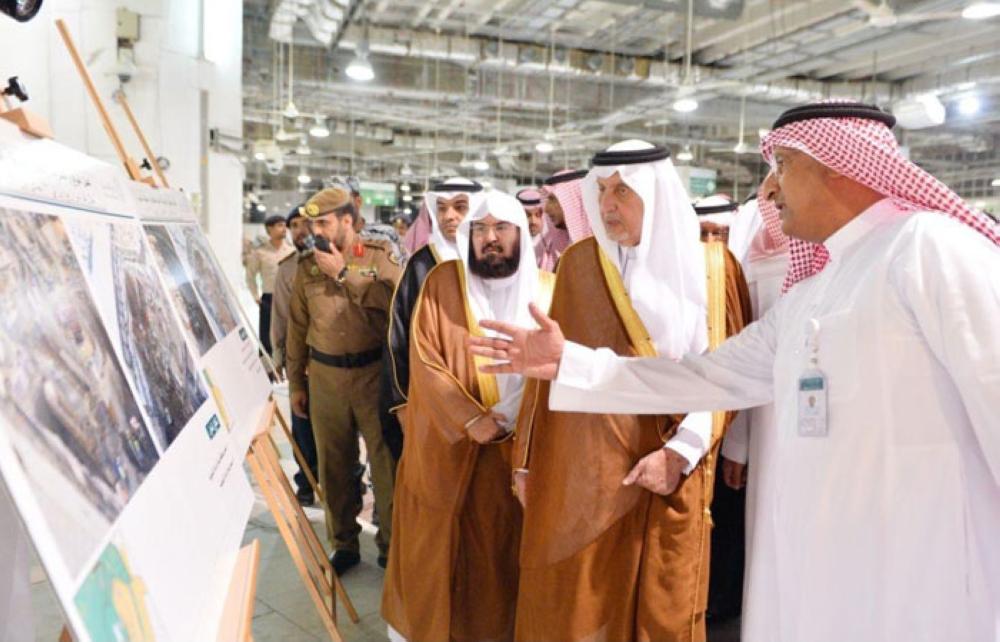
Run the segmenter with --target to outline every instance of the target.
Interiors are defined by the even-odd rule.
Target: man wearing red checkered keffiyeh
[[[776,127],[762,140],[761,152],[768,163],[775,164],[774,154],[775,148],[784,148],[805,153],[827,167],[893,201],[904,211],[934,211],[943,213],[975,229],[996,244],[1000,244],[1000,234],[995,223],[983,214],[975,211],[944,184],[904,157],[890,128],[895,120],[887,114],[877,119],[847,115],[843,117],[802,118],[819,109],[843,109],[849,114],[861,114],[868,107],[842,101],[832,101],[790,110],[775,122]],[[790,242],[790,263],[784,286],[785,291],[803,279],[821,271],[829,259],[828,251],[821,244],[793,237]]]
[[[593,235],[583,203],[582,191],[582,181],[588,170],[566,170],[559,171],[544,181],[542,192],[545,199],[545,212],[553,226],[562,233],[554,239],[562,245],[562,249],[571,244]]]
[[[620,358],[607,349],[591,349],[564,340],[557,323],[536,312],[537,331],[483,323],[510,338],[472,340],[474,354],[501,360],[488,371],[554,379],[548,404],[552,411],[658,414],[748,408],[774,402],[769,509],[754,519],[771,537],[753,555],[770,573],[766,583],[748,577],[741,639],[750,642],[841,642],[845,640],[957,640],[996,642],[1000,615],[1000,384],[1000,235],[996,225],[927,173],[902,157],[891,131],[895,118],[875,106],[831,101],[791,109],[780,116],[761,146],[778,182],[772,196],[795,257],[787,282],[790,288],[762,318],[712,352],[672,358]],[[572,397],[573,408],[557,400]]]

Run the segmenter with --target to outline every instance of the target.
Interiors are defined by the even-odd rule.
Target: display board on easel
[[[259,546],[238,547],[253,501],[242,463],[246,457],[331,639],[340,641],[333,595],[340,597],[354,623],[359,621],[313,530],[294,498],[267,429],[279,418],[250,328],[240,323],[241,311],[184,194],[160,189],[127,154],[64,23],[56,24],[130,180],[111,166],[53,142],[23,134],[42,131],[17,124],[24,119],[0,119],[0,288],[11,302],[0,321],[0,474],[32,539],[77,640],[249,640]],[[151,163],[156,161],[123,94],[116,96]],[[166,177],[152,166],[165,189]]]
[[[77,639],[113,639],[122,631],[132,640],[180,640],[213,638],[253,498],[242,464],[246,447],[226,427],[205,371],[204,355],[185,333],[180,310],[155,259],[153,247],[134,211],[138,208],[114,168],[50,141],[29,139],[0,122],[0,272],[6,311],[0,323],[0,473],[26,526]]]
[[[131,193],[130,184],[116,168],[53,142],[24,135],[11,121],[1,120],[0,131],[0,269],[6,311],[0,322],[0,473],[38,553],[76,639],[182,640],[215,638],[227,596],[233,586],[239,548],[254,497],[242,466],[255,421],[245,419],[263,410],[270,388],[257,360],[230,363],[233,339],[248,336],[218,284],[219,275],[200,231],[180,227],[169,239],[175,262],[188,277],[180,289],[137,214],[150,208]],[[63,25],[59,27],[95,101],[100,102]],[[175,192],[166,192],[175,210],[190,213],[186,198]],[[239,390],[220,391],[214,379],[240,378]],[[101,108],[105,126],[121,153],[124,147]],[[127,164],[129,179],[144,180],[134,162]],[[202,324],[192,330],[190,317],[195,307]],[[242,437],[235,416],[248,423]],[[176,297],[178,288],[191,296]]]

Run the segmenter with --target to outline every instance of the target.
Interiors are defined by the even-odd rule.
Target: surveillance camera
[[[131,50],[122,48],[118,52],[118,59],[114,69],[114,74],[118,77],[120,84],[127,84],[139,71],[134,59],[134,54]]]

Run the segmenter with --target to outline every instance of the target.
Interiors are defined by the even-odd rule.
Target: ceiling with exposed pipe
[[[693,165],[718,170],[720,187],[742,184],[744,194],[763,172],[755,146],[761,132],[788,106],[829,96],[860,99],[899,109],[913,109],[913,99],[934,96],[946,109],[945,123],[920,129],[896,128],[911,157],[971,199],[996,192],[991,182],[1000,175],[997,147],[1000,125],[1000,19],[968,20],[959,15],[969,2],[958,0],[694,0],[689,9],[688,0],[247,0],[244,12],[244,139],[249,181],[259,189],[291,189],[305,170],[313,177],[349,172],[377,180],[422,182],[435,174],[458,173],[529,183],[565,166],[583,166],[594,151],[618,139],[638,137],[693,151]],[[359,56],[370,62],[375,79],[362,83],[347,76],[347,67]],[[679,98],[695,99],[699,107],[685,114],[672,108]],[[978,113],[962,113],[959,102],[973,97],[981,103]],[[309,134],[319,121],[331,134],[323,139]],[[549,154],[535,149],[542,140],[552,144]],[[474,161],[487,161],[489,170],[474,170]]]

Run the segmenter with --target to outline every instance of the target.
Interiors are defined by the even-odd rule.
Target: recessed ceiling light
[[[1000,16],[1000,2],[976,2],[964,8],[961,14],[963,18],[971,20],[980,20]]]
[[[981,107],[981,102],[978,96],[970,95],[960,99],[958,103],[958,109],[960,113],[966,116],[972,116],[978,113]]]
[[[699,105],[698,101],[693,98],[680,98],[673,103],[673,110],[683,113],[688,113],[697,110]]]

